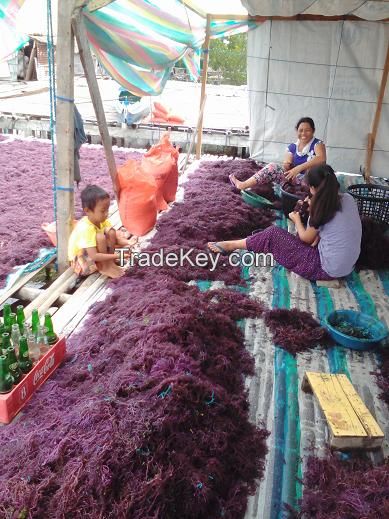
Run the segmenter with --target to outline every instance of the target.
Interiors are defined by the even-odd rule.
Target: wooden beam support
[[[192,0],[181,0],[181,2],[195,13],[200,16],[204,18],[208,17],[206,12],[201,10]]]
[[[364,176],[367,183],[370,183],[371,170],[371,166],[374,147],[379,125],[381,114],[383,101],[388,78],[389,70],[389,42],[388,44],[387,51],[379,92],[376,110],[373,122],[372,129],[371,133],[368,134],[368,140],[366,157],[365,170]]]
[[[117,199],[119,195],[119,188],[116,164],[112,148],[111,139],[108,130],[102,100],[100,94],[92,57],[88,41],[85,27],[81,11],[78,11],[73,18],[73,29],[76,37],[80,55],[81,63],[82,63],[89,89],[91,98],[93,104],[100,133],[105,152],[107,162],[110,175],[112,180],[114,192]]]
[[[68,240],[71,232],[74,215],[74,194],[72,190],[74,185],[74,105],[72,101],[74,97],[74,37],[71,25],[74,0],[58,3],[58,23],[56,56],[57,82],[56,119],[57,151],[57,186],[63,188],[57,191],[57,212],[56,216],[58,239],[58,267],[60,273],[64,272],[68,266],[67,249]]]
[[[209,58],[210,36],[210,32],[211,16],[207,14],[206,33],[203,49],[204,58],[203,59],[202,79],[201,86],[200,109],[200,114],[197,129],[196,157],[197,161],[201,155],[202,140],[203,120],[203,114],[204,102],[206,91],[206,87],[207,77]]]
[[[34,40],[33,47],[32,52],[31,50],[28,66],[26,73],[25,81],[30,81],[34,70],[35,68],[35,58],[37,50],[36,40]]]
[[[342,15],[330,16],[316,15],[301,14],[297,15],[288,17],[284,16],[253,16],[249,19],[259,22],[264,22],[269,20],[278,21],[321,21],[325,22],[332,21],[341,21],[345,20],[350,21],[367,21],[362,18],[352,15]],[[381,20],[375,20],[375,22],[385,22],[389,21],[389,17]]]

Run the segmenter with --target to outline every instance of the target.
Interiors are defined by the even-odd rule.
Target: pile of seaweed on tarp
[[[104,302],[95,305],[79,334],[71,338],[68,347],[70,353],[64,366],[47,382],[26,408],[23,418],[0,430],[0,463],[3,468],[0,477],[0,516],[53,517],[71,517],[75,519],[129,517],[133,519],[160,518],[202,519],[206,517],[244,518],[248,494],[254,493],[257,479],[263,476],[268,431],[250,423],[244,377],[253,374],[254,360],[245,348],[243,335],[237,324],[238,319],[259,317],[265,309],[238,291],[222,290],[203,292],[177,278],[175,269],[150,270],[138,267],[131,270],[127,276],[111,283],[112,292]],[[221,175],[214,174],[213,180],[196,178],[194,182],[203,196],[197,200],[204,214],[197,210],[196,216],[207,227],[200,239],[216,237],[224,229],[214,230],[219,224],[213,211],[213,196],[226,190]],[[254,219],[233,197],[226,196],[224,201],[229,204],[219,216],[226,219],[225,227],[231,235],[254,227],[271,218],[256,210]],[[173,208],[161,221],[162,241],[171,236],[180,236],[176,229],[185,223],[189,229],[194,215],[180,213],[181,222],[177,222]],[[197,195],[190,181],[187,187],[183,206]],[[216,173],[208,163],[202,174]],[[191,268],[183,277],[187,280],[195,270]],[[186,245],[185,232],[179,244]],[[207,211],[214,217],[207,221]]]
[[[162,275],[149,276],[140,272],[135,276],[116,281],[113,293],[103,302],[95,306],[82,332],[71,340],[69,346],[70,358],[54,379],[47,382],[27,408],[22,420],[1,430],[0,516],[5,517],[12,509],[19,513],[25,508],[30,517],[114,518],[121,517],[140,519],[155,517],[189,518],[222,517],[234,519],[244,516],[247,495],[255,490],[255,480],[263,475],[267,432],[249,423],[247,397],[244,387],[244,375],[253,374],[253,359],[244,347],[243,336],[235,321],[237,317],[254,317],[262,313],[262,307],[237,292],[235,299],[216,292],[200,292],[198,288]]]
[[[160,217],[157,223],[157,233],[148,247],[149,252],[156,252],[163,248],[166,254],[171,253],[179,255],[181,250],[185,253],[192,249],[188,260],[184,261],[182,266],[176,269],[156,267],[155,271],[162,272],[184,281],[204,279],[213,280],[222,280],[229,284],[240,284],[240,268],[231,268],[226,261],[219,261],[216,268],[211,270],[212,264],[209,260],[204,267],[192,264],[189,260],[194,260],[196,254],[206,251],[206,242],[213,241],[244,238],[254,231],[263,229],[269,226],[275,218],[275,214],[272,210],[252,207],[244,202],[241,196],[234,191],[228,180],[228,174],[235,170],[249,177],[253,170],[252,161],[242,160],[229,160],[225,161],[203,161],[185,186],[185,198],[184,203],[174,205],[170,211]]]
[[[13,267],[33,261],[37,257],[39,249],[52,246],[48,238],[41,228],[41,223],[53,221],[53,198],[51,164],[51,146],[50,141],[45,142],[34,140],[25,140],[17,139],[2,142],[0,149],[0,192],[4,195],[0,197],[0,248],[1,255],[0,272],[0,289]],[[84,145],[80,151],[80,164],[82,180],[80,190],[84,188],[88,183],[98,184],[112,194],[112,183],[109,176],[102,147]],[[115,149],[116,164],[120,165],[130,158],[141,158],[140,153],[122,149]],[[79,190],[76,189],[75,195],[76,217],[81,217],[82,213]]]
[[[312,456],[307,461],[307,466],[304,477],[304,492],[300,512],[296,513],[290,512],[290,518],[341,519],[386,519],[389,515],[389,460],[375,467],[370,461],[356,456],[350,457],[347,461],[339,459],[339,455],[329,453],[325,459],[320,459]]]
[[[317,346],[327,346],[331,341],[326,329],[321,326],[313,317],[311,313],[298,310],[299,309],[292,309],[274,308],[276,309],[267,310],[264,314],[265,323],[270,329],[273,335],[273,342],[293,355],[304,352]]]

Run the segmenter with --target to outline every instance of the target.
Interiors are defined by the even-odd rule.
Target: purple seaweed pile
[[[267,432],[248,422],[248,408],[243,375],[253,374],[253,359],[244,347],[243,337],[234,319],[261,315],[262,307],[241,294],[228,291],[203,292],[180,281],[161,275],[149,276],[140,272],[135,276],[113,282],[114,291],[106,300],[94,307],[81,333],[70,340],[68,361],[53,380],[48,381],[27,408],[22,420],[1,429],[0,517],[7,517],[13,510],[16,518],[25,509],[27,517],[118,518],[209,518],[224,517],[234,519],[244,516],[247,495],[255,490],[255,480],[263,475]]]
[[[41,228],[41,223],[54,221],[51,167],[51,147],[50,142],[45,142],[29,140],[13,140],[9,142],[3,142],[0,147],[0,191],[2,195],[0,199],[0,216],[1,220],[0,237],[0,251],[1,255],[0,274],[0,288],[2,287],[7,276],[14,266],[22,265],[35,259],[40,248],[52,246],[48,238]],[[80,202],[80,190],[88,184],[93,183],[98,184],[112,194],[112,186],[102,148],[85,145],[81,148],[80,164],[82,180],[79,190],[75,189],[76,218],[82,217]],[[121,164],[130,158],[142,157],[140,153],[117,149],[115,153],[117,164]]]
[[[240,175],[249,177],[252,172],[251,161],[237,160],[203,162],[193,175],[185,186],[185,201],[181,204],[176,204],[158,220],[157,225],[158,232],[152,240],[148,248],[149,252],[157,251],[163,248],[166,253],[170,252],[178,254],[180,249],[186,252],[192,249],[191,259],[197,254],[206,251],[206,242],[213,241],[244,238],[254,231],[263,229],[270,225],[275,218],[275,214],[271,209],[255,208],[245,203],[239,194],[235,193],[228,180],[228,174],[237,170]],[[229,284],[237,284],[241,282],[239,268],[232,268],[219,260],[216,270],[211,270],[210,260],[205,267],[200,267],[187,262],[182,268],[176,269],[159,267],[155,269],[159,272],[164,271],[168,275],[184,281],[203,279],[214,280],[223,280]]]
[[[290,517],[299,518],[332,519],[386,519],[389,515],[389,460],[380,465],[374,467],[370,461],[354,457],[347,461],[340,461],[335,454],[329,454],[324,460],[314,457],[308,459],[304,480],[304,491],[300,513],[298,514],[291,513]]]
[[[331,340],[325,328],[321,327],[319,323],[314,319],[310,313],[294,309],[289,310],[280,308],[275,308],[264,313],[265,322],[273,334],[273,342],[293,355],[300,353],[319,345],[325,345]]]
[[[201,276],[195,269],[189,269],[181,276],[175,273],[181,269],[148,269],[137,266],[126,276],[111,283],[112,292],[105,301],[94,306],[82,330],[69,341],[67,361],[30,402],[20,420],[0,430],[0,517],[103,519],[129,518],[134,519],[194,519],[215,518],[238,519],[244,517],[248,495],[255,491],[256,481],[263,476],[268,431],[250,423],[244,377],[253,373],[254,362],[244,345],[244,337],[237,324],[238,319],[261,316],[265,308],[240,292],[228,289],[203,292],[184,282]],[[177,205],[160,220],[159,230],[150,247],[172,246],[203,248],[207,240],[244,234],[271,221],[272,214],[246,207],[239,197],[224,186],[223,164],[203,166],[186,186],[185,203]],[[200,235],[192,231],[197,224]],[[184,210],[188,203],[193,212]],[[216,276],[223,279],[223,271]]]

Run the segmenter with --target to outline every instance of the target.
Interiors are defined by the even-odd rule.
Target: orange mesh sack
[[[124,165],[118,168],[118,175],[120,188],[119,205],[119,211],[122,222],[126,229],[132,234],[137,236],[141,236],[147,233],[154,227],[157,217],[156,194],[157,187],[153,176],[142,170],[139,162],[134,160],[128,160]]]
[[[166,202],[174,201],[177,189],[178,181],[178,172],[177,163],[179,152],[174,148],[169,139],[169,133],[167,131],[161,138],[160,142],[152,147],[144,156],[142,162],[142,168],[151,173],[152,173],[158,185],[158,193],[157,197],[159,209],[166,209],[167,205]]]
[[[168,110],[168,109],[160,103],[156,101],[154,103],[154,110],[160,112],[166,116],[167,118]]]

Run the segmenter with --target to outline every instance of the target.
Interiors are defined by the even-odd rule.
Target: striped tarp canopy
[[[28,36],[21,34],[17,31],[15,22],[18,11],[23,4],[25,0],[0,0],[0,61],[4,61],[8,58],[28,41]]]
[[[184,2],[177,0],[116,0],[97,10],[90,10],[86,6],[83,11],[89,42],[99,61],[111,76],[124,87],[136,95],[158,95],[162,90],[169,76],[174,63],[182,58],[193,78],[199,77],[200,69],[200,50],[205,38],[206,18],[196,13]],[[238,19],[216,19],[211,21],[211,37],[223,37],[247,30],[254,22]]]

